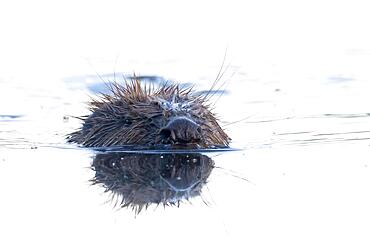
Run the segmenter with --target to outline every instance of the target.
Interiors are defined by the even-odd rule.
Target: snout
[[[160,134],[163,139],[168,141],[171,143],[179,144],[194,143],[198,143],[201,139],[201,129],[199,125],[191,119],[187,117],[182,116],[180,117],[176,117],[169,121],[169,122],[165,127],[160,130]]]

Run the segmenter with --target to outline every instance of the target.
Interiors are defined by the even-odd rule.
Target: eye
[[[129,126],[133,123],[132,119],[128,118],[121,118],[119,122],[119,123],[124,125],[125,126]]]
[[[152,101],[151,104],[155,106],[160,106],[160,103],[157,101]]]

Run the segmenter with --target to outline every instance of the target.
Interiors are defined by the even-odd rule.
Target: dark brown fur
[[[81,144],[87,147],[104,147],[130,144],[147,146],[152,145],[166,144],[200,148],[225,147],[229,145],[230,138],[228,136],[219,125],[215,116],[211,111],[207,101],[207,97],[194,94],[192,88],[180,89],[178,84],[165,84],[156,89],[152,86],[142,86],[140,82],[137,78],[122,85],[115,83],[111,84],[110,89],[110,94],[102,94],[99,99],[92,100],[89,104],[91,115],[79,118],[83,121],[83,126],[75,132],[71,133],[68,137],[68,141]]]

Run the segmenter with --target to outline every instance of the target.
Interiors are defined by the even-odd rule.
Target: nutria
[[[196,94],[191,87],[181,88],[179,84],[165,83],[156,88],[152,85],[142,85],[139,78],[134,78],[121,84],[115,82],[109,85],[110,92],[106,94],[102,93],[98,99],[93,99],[89,104],[91,115],[80,117],[83,122],[82,127],[68,136],[68,142],[78,143],[86,147],[105,147],[127,145],[135,145],[150,146],[165,145],[181,147],[202,148],[228,147],[230,139],[217,122],[215,115],[211,113],[208,94],[204,95]]]
[[[214,161],[207,156],[199,153],[137,153],[114,152],[98,153],[94,158],[91,166],[96,175],[91,180],[93,184],[101,185],[105,188],[105,192],[111,193],[113,202],[116,201],[115,205],[122,208],[126,207],[131,208],[138,214],[142,209],[147,207],[152,204],[167,206],[173,205],[178,206],[183,201],[200,195],[202,188],[206,182],[214,166]]]

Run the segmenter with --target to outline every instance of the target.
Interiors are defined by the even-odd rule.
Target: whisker
[[[254,114],[249,116],[235,121],[222,125],[222,129],[223,128],[227,126],[229,126],[233,124],[241,122],[250,118],[256,115],[257,114]]]
[[[222,62],[221,66],[215,79],[207,93],[203,98],[205,100],[206,100],[209,94],[210,93],[211,93],[214,88],[217,84],[224,73],[226,71],[223,71],[226,59],[227,53],[227,48],[226,48]]]
[[[219,94],[219,95],[214,102],[213,105],[214,106],[216,105],[218,101],[223,95],[226,91],[227,86],[228,86],[230,81],[235,74],[236,72],[234,71],[230,77],[222,83],[220,87],[216,90],[215,91],[210,97],[211,99],[216,93],[216,92],[220,91],[223,86],[225,86],[221,94]]]
[[[97,71],[96,69],[92,64],[90,60],[91,59],[86,58],[87,62],[92,69],[93,69],[95,73],[99,78],[99,79],[107,85],[107,83],[103,78]]]
[[[119,56],[119,55],[118,53],[115,59],[114,70],[114,81],[116,84],[116,68]]]

